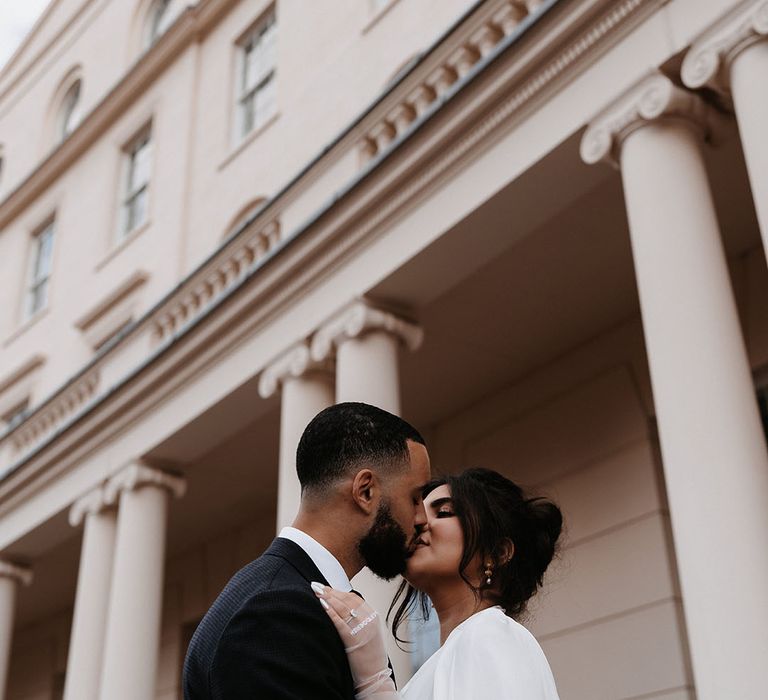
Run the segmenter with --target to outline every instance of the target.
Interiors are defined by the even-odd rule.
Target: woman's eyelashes
[[[439,518],[447,517],[451,517],[454,515],[453,511],[452,511],[448,509],[441,509],[436,512],[436,517]]]

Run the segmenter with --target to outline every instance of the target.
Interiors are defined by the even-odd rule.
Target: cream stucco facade
[[[308,418],[333,401],[364,400],[401,413],[425,433],[436,471],[491,466],[559,501],[566,515],[567,539],[527,622],[547,653],[563,699],[759,700],[768,686],[768,457],[759,406],[768,368],[768,269],[768,91],[768,3],[763,0],[197,0],[54,0],[0,76],[0,588],[0,697],[12,700],[168,700],[180,697],[181,661],[193,628],[231,575],[261,552],[298,504],[292,452]],[[358,587],[383,608],[392,589],[362,575]],[[411,673],[408,655],[391,650],[400,679]]]

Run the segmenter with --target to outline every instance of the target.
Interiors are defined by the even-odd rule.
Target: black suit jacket
[[[290,540],[277,537],[264,554],[234,575],[198,626],[190,643],[183,669],[183,693],[186,700],[354,700],[354,689],[346,654],[336,630],[308,584],[312,581],[328,583],[303,549]]]

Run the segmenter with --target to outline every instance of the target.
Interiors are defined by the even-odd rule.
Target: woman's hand
[[[388,662],[384,640],[384,630],[381,619],[376,611],[355,593],[342,592],[313,581],[312,588],[338,631],[348,657],[357,699],[384,700],[399,698],[395,688]]]

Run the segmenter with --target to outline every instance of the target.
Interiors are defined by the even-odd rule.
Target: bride
[[[433,481],[425,488],[424,501],[428,519],[415,542],[415,548],[408,561],[404,582],[393,605],[405,594],[393,620],[393,633],[420,602],[426,613],[427,595],[439,618],[441,646],[422,666],[398,695],[387,661],[381,620],[376,612],[353,593],[344,593],[315,582],[312,587],[340,634],[349,658],[357,699],[378,700],[468,700],[476,698],[499,700],[559,700],[554,680],[543,650],[529,631],[516,621],[538,589],[554,553],[563,522],[559,508],[542,498],[526,498],[518,486],[494,471],[472,468],[459,475]]]

